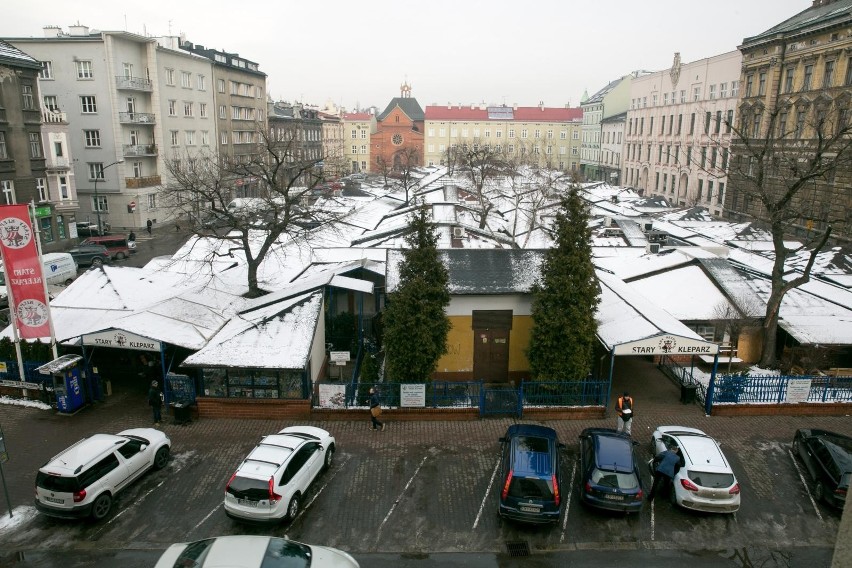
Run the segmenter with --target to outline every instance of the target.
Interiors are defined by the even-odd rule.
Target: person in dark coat
[[[152,408],[154,424],[157,425],[161,423],[161,413],[162,401],[157,381],[152,381],[147,397],[148,403]]]
[[[680,465],[680,460],[679,447],[675,446],[668,449],[654,460],[660,460],[655,469],[653,486],[648,496],[648,500],[652,500],[657,493],[664,491],[669,487]]]
[[[136,236],[135,232],[131,231],[128,236],[128,241],[132,242],[136,240]]]
[[[379,392],[374,388],[370,388],[370,403],[369,401],[372,429],[375,430],[380,430],[384,431],[386,425],[377,419],[381,414],[381,402]]]
[[[152,226],[153,224],[151,220],[149,219],[147,219],[146,224],[146,228],[149,235],[153,234],[152,233]]]

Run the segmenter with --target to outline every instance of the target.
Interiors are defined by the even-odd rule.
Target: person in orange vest
[[[629,437],[631,434],[634,402],[628,391],[624,391],[623,395],[617,399],[616,408],[618,417],[617,420],[617,432],[622,433],[626,433]]]

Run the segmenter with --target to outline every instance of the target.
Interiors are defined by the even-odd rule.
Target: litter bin
[[[686,404],[695,404],[697,397],[696,393],[697,391],[697,385],[693,384],[681,384],[681,403]]]
[[[191,408],[189,404],[178,402],[170,404],[172,405],[174,417],[174,424],[183,425],[191,422]]]

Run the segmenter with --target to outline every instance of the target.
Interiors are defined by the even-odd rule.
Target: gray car
[[[101,266],[105,263],[111,262],[111,255],[105,246],[101,245],[86,244],[74,247],[69,252],[79,266],[93,266],[97,267]]]

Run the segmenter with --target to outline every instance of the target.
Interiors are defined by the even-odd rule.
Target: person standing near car
[[[654,471],[654,478],[653,485],[647,499],[652,500],[656,494],[665,490],[670,486],[680,464],[679,446],[673,446],[655,458],[655,461],[660,460]]]
[[[149,235],[153,234],[152,233],[152,226],[153,224],[151,220],[149,219],[147,219],[146,224],[146,228]]]
[[[148,403],[152,408],[154,424],[157,425],[161,423],[161,414],[162,400],[158,386],[158,382],[156,380],[151,382],[151,386],[148,392]]]
[[[629,437],[631,434],[634,402],[628,391],[624,391],[623,395],[617,399],[616,408],[618,417],[617,420],[617,432],[622,433],[626,433]]]
[[[385,424],[378,420],[378,418],[381,414],[382,411],[381,406],[381,402],[379,393],[377,389],[371,386],[370,391],[370,403],[369,401],[371,419],[372,429],[377,430],[381,429],[383,432],[385,428]]]
[[[128,241],[130,242],[134,242],[136,239],[136,235],[134,231],[131,231],[128,236]]]

